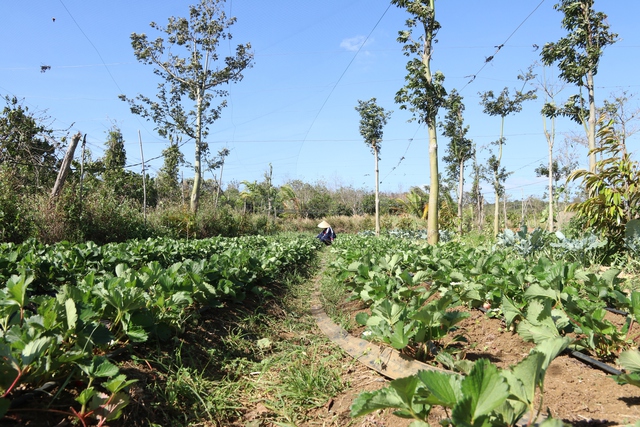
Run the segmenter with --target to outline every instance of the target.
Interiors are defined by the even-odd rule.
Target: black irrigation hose
[[[608,365],[582,353],[578,351],[571,350],[567,350],[566,353],[575,358],[581,361],[586,364],[592,365],[592,366],[602,370],[612,375],[621,375],[623,372]]]
[[[627,316],[630,314],[624,311],[613,308],[607,307],[604,309],[612,313],[621,315],[626,316]]]
[[[566,354],[579,360],[586,364],[590,365],[612,375],[621,375],[623,372],[604,363],[597,360],[578,351],[572,350],[565,350]],[[607,310],[611,311],[617,314],[621,314],[626,315],[627,313],[615,309],[611,309],[607,308]],[[487,310],[483,307],[477,307],[477,309],[486,314]]]

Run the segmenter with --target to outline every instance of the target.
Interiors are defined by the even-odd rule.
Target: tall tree
[[[220,172],[218,180],[215,200],[214,207],[217,209],[219,197],[222,185],[222,180],[224,165],[226,158],[230,153],[230,151],[228,148],[224,148],[218,151],[218,155],[217,164],[220,168]]]
[[[186,135],[195,141],[194,176],[190,205],[191,211],[197,213],[202,180],[202,156],[208,148],[205,141],[209,126],[217,120],[226,104],[226,100],[222,100],[217,106],[213,104],[214,98],[224,98],[229,93],[219,87],[223,84],[241,81],[243,77],[242,72],[253,64],[253,54],[249,43],[237,45],[234,56],[221,57],[217,50],[219,43],[232,37],[228,28],[236,22],[236,18],[227,18],[223,8],[224,0],[200,0],[197,5],[189,7],[189,18],[170,17],[166,28],[153,22],[149,25],[156,31],[166,34],[166,38],[159,37],[150,41],[146,34],[132,33],[131,38],[135,56],[142,63],[155,66],[154,73],[162,78],[156,100],[139,94],[134,100],[120,94],[120,99],[127,101],[133,113],[154,121],[161,137],[173,133]],[[192,103],[190,111],[184,105],[188,103]]]
[[[428,243],[437,244],[439,237],[438,212],[439,194],[438,153],[436,122],[439,108],[443,105],[446,92],[443,86],[444,76],[441,72],[432,73],[431,62],[436,34],[440,28],[440,24],[436,19],[435,0],[392,0],[391,3],[406,10],[411,16],[406,22],[407,30],[399,32],[398,41],[404,44],[403,49],[405,55],[413,58],[409,60],[406,66],[407,72],[405,79],[406,85],[397,92],[395,99],[402,109],[409,109],[413,114],[413,119],[427,126],[429,137],[430,184],[427,225],[428,229]],[[422,32],[417,40],[412,39],[413,30],[419,26]]]
[[[171,140],[171,144],[161,152],[164,160],[163,164],[158,173],[156,182],[157,182],[159,197],[168,199],[173,201],[179,199],[180,189],[180,182],[179,177],[180,171],[180,167],[184,162],[184,156],[180,150],[178,143],[178,141]]]
[[[474,142],[472,159],[473,159],[471,175],[472,177],[471,191],[470,198],[475,207],[476,223],[477,231],[482,231],[482,227],[484,222],[484,198],[481,189],[481,182],[484,178],[484,169],[477,161],[477,152]]]
[[[113,126],[107,133],[107,140],[105,143],[106,149],[103,158],[104,172],[103,177],[106,184],[115,189],[119,188],[123,183],[125,173],[126,159],[126,152],[124,144],[124,139],[121,131],[117,126]]]
[[[494,144],[498,146],[498,154],[491,157],[489,161],[489,169],[493,175],[493,182],[495,197],[494,222],[494,236],[498,235],[499,225],[499,206],[500,198],[503,194],[504,188],[503,182],[509,175],[504,168],[501,167],[501,162],[505,140],[504,135],[504,123],[507,116],[521,111],[523,102],[527,100],[531,100],[536,98],[535,90],[524,91],[528,82],[536,77],[530,68],[527,73],[519,75],[518,79],[524,81],[521,90],[516,90],[513,97],[510,96],[509,89],[505,87],[497,97],[493,91],[488,91],[481,94],[481,105],[483,105],[485,113],[491,116],[498,116],[501,118],[500,137]]]
[[[383,128],[386,124],[392,112],[385,111],[383,107],[377,105],[376,98],[372,98],[368,101],[358,100],[358,106],[354,108],[360,115],[360,120],[359,131],[365,142],[370,148],[374,156],[375,178],[375,230],[376,236],[380,236],[380,211],[379,207],[380,203],[379,194],[379,169],[378,164],[380,156],[381,145],[383,134]]]
[[[582,107],[584,99],[580,94],[569,99],[574,108],[565,108],[564,114],[582,123],[587,135],[589,151],[589,170],[595,173],[596,159],[595,155],[596,141],[596,111],[594,77],[597,73],[599,62],[605,47],[614,43],[618,35],[610,32],[605,13],[593,11],[594,0],[562,0],[553,7],[563,13],[562,26],[569,33],[557,42],[546,43],[541,52],[542,61],[546,66],[557,62],[560,73],[560,77],[567,82],[586,89],[588,96],[588,113],[587,117]]]
[[[615,96],[611,101],[605,99],[603,107],[599,110],[607,119],[611,120],[611,126],[616,137],[622,145],[622,153],[626,154],[626,140],[639,131],[638,126],[633,124],[640,116],[640,108],[629,108],[629,103],[634,95],[629,95],[627,91],[623,91]]]
[[[554,178],[558,176],[558,165],[553,155],[553,151],[555,143],[555,138],[556,118],[562,113],[562,109],[555,104],[555,97],[558,91],[562,89],[551,83],[546,78],[546,74],[543,67],[543,77],[539,86],[542,90],[544,94],[545,100],[541,113],[543,122],[544,135],[548,145],[548,160],[546,168],[541,165],[536,171],[538,177],[545,171],[548,178],[548,221],[547,228],[550,233],[554,228]],[[550,122],[550,126],[547,125],[547,118]]]
[[[447,170],[451,178],[457,180],[458,186],[457,194],[458,196],[458,233],[461,235],[463,231],[463,199],[464,177],[464,168],[465,164],[468,160],[472,159],[475,153],[475,148],[472,140],[466,137],[469,127],[464,125],[463,114],[465,107],[462,101],[462,97],[454,88],[449,95],[445,105],[447,112],[443,126],[443,136],[449,138],[449,143],[447,147],[447,155],[442,159],[448,163]]]
[[[27,188],[33,193],[37,191],[42,187],[52,185],[56,177],[56,168],[58,161],[56,154],[57,144],[52,137],[53,131],[43,124],[44,119],[36,116],[15,97],[5,97],[6,105],[0,114],[0,170],[3,179],[9,179],[14,187]]]

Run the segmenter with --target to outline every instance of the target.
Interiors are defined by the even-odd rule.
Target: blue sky
[[[385,0],[226,0],[226,12],[239,20],[231,29],[233,40],[218,47],[226,55],[237,44],[251,42],[256,64],[244,72],[244,80],[229,87],[228,106],[210,130],[209,141],[213,153],[225,147],[231,149],[224,171],[223,181],[261,180],[272,163],[275,185],[297,178],[308,182],[324,181],[330,187],[345,186],[374,189],[373,156],[358,133],[359,115],[354,109],[358,101],[376,97],[379,105],[394,112],[384,130],[380,167],[382,191],[404,191],[429,182],[427,129],[409,121],[411,115],[394,103],[394,95],[404,85],[406,59],[396,38],[408,15]],[[154,124],[131,114],[127,105],[118,99],[118,94],[155,96],[158,81],[150,66],[136,62],[130,42],[130,33],[147,33],[151,39],[159,35],[149,28],[151,20],[164,25],[169,16],[187,16],[189,1],[129,1],[32,0],[0,3],[2,50],[0,65],[0,95],[17,96],[33,111],[46,112],[54,128],[85,133],[94,159],[102,155],[106,134],[114,123],[123,131],[129,165],[141,162],[138,134],[140,130],[149,173],[154,175],[162,165],[161,151],[169,144],[155,133]],[[446,0],[437,0],[437,18],[442,24],[431,67],[444,73],[446,90],[457,89],[464,98],[469,135],[477,144],[481,164],[489,157],[489,143],[499,137],[500,119],[483,114],[479,92],[521,88],[516,76],[540,59],[536,47],[565,35],[561,27],[562,14],[553,9],[556,0]],[[542,99],[525,104],[522,112],[506,119],[503,163],[512,174],[505,185],[511,198],[544,194],[546,182],[535,177],[534,168],[546,162],[547,150],[540,113]],[[633,95],[639,88],[637,73],[640,44],[640,31],[636,30],[640,1],[595,2],[595,8],[607,14],[612,31],[619,33],[620,41],[606,49],[596,80],[598,103],[625,89]],[[557,147],[570,132],[581,133],[581,128],[565,119],[557,121]],[[578,91],[567,85],[557,96],[561,101]],[[182,146],[187,161],[193,160],[193,142]],[[574,146],[582,165],[587,165],[586,149]],[[439,154],[443,157],[448,140],[439,135]],[[546,77],[556,81],[557,69],[548,67]],[[629,141],[629,149],[638,153],[637,136]],[[489,183],[482,186],[488,201],[493,199]],[[635,97],[629,106],[638,107]],[[496,54],[496,45],[505,44]],[[43,65],[52,67],[41,73]]]

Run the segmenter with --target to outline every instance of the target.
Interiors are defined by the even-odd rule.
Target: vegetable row
[[[242,301],[250,292],[265,296],[270,294],[270,285],[286,274],[308,266],[319,246],[316,238],[300,235],[288,235],[277,238],[256,236],[229,239],[223,238],[189,241],[154,239],[101,246],[90,243],[75,245],[65,243],[49,246],[30,241],[22,245],[0,244],[0,277],[5,283],[0,292],[0,418],[19,402],[20,389],[33,390],[53,381],[62,389],[71,384],[84,384],[77,398],[80,408],[70,408],[71,413],[84,423],[90,419],[102,423],[119,417],[127,403],[126,387],[131,384],[106,355],[115,349],[153,339],[165,340],[180,333],[189,317],[196,316],[200,306],[216,307]]]

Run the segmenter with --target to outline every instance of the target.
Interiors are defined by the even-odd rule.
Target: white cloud
[[[357,51],[365,43],[365,39],[367,45],[371,43],[373,39],[366,40],[365,36],[358,36],[354,37],[345,39],[340,43],[340,47],[346,50],[351,51]]]

